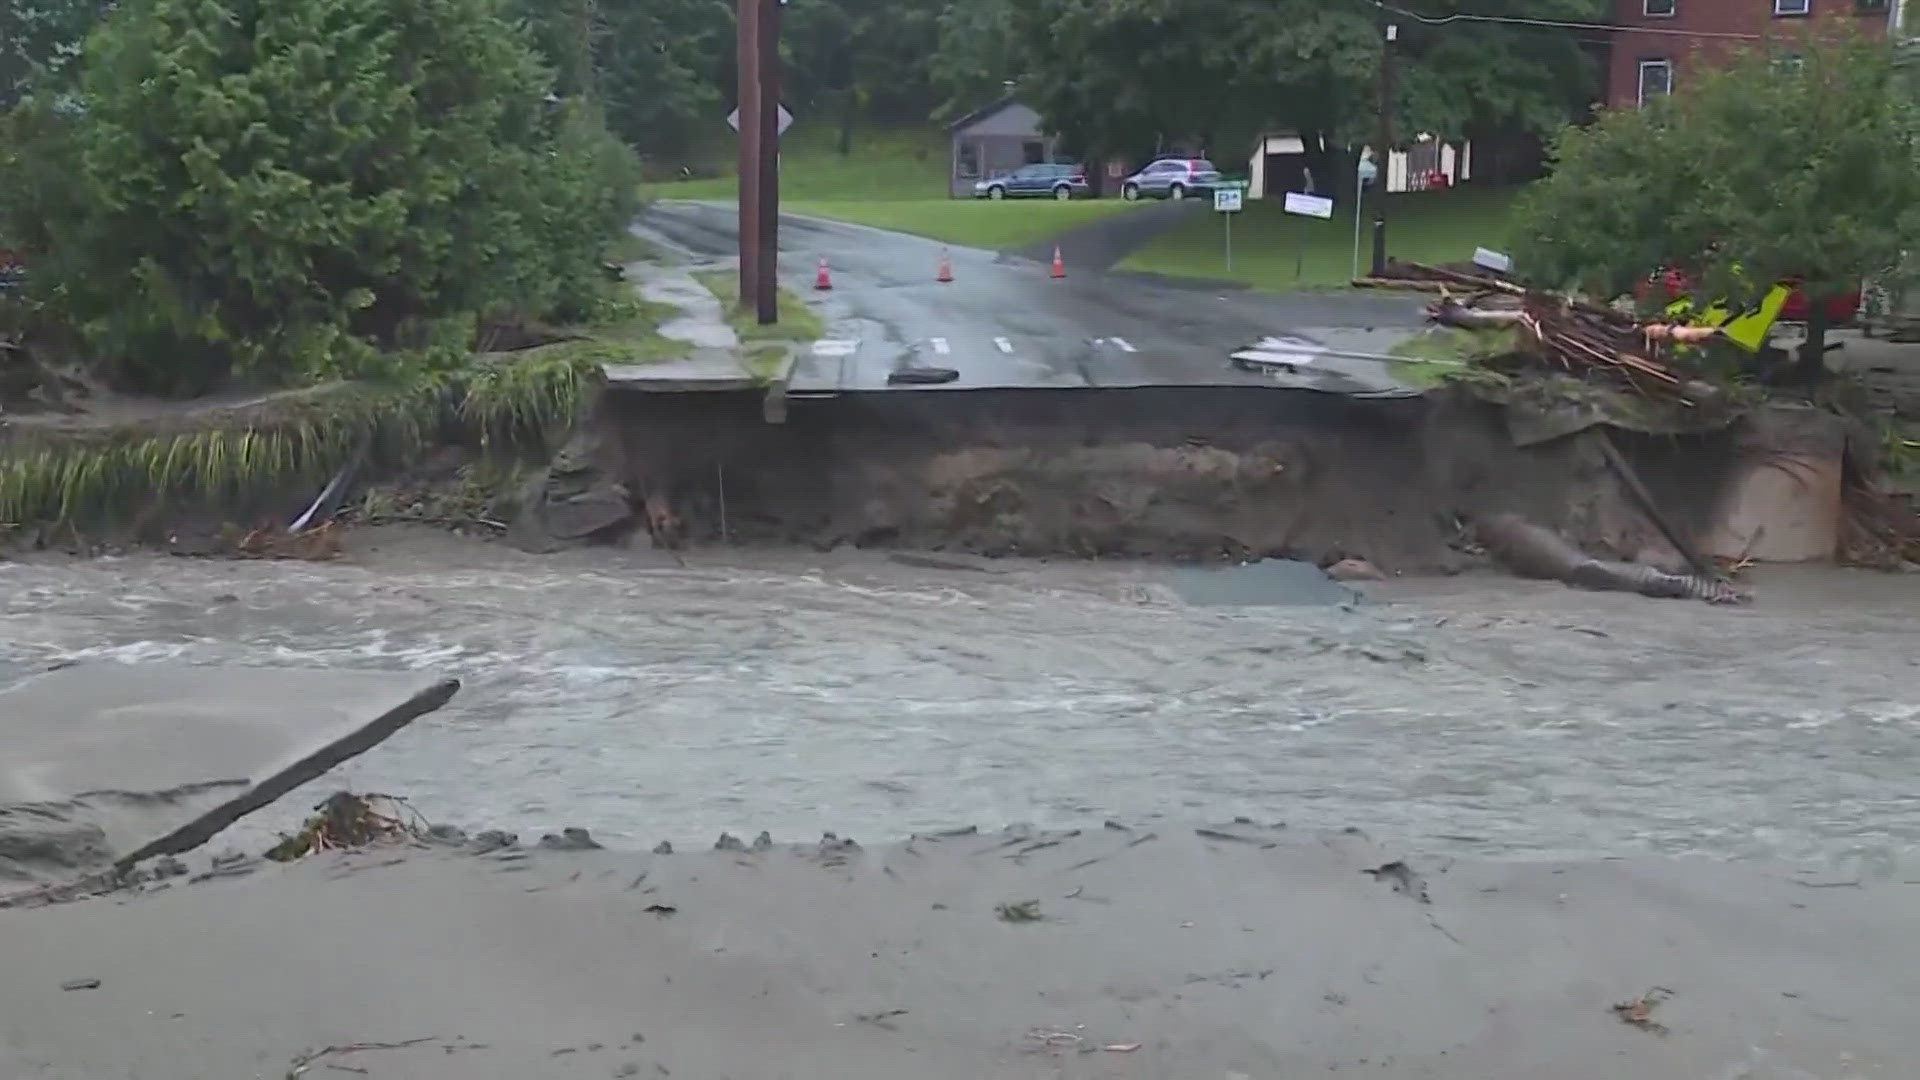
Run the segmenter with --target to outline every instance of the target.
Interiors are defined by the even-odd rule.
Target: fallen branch
[[[362,1042],[329,1046],[316,1051],[295,1056],[285,1076],[287,1080],[295,1080],[309,1070],[314,1063],[325,1057],[366,1051],[403,1049],[436,1041],[436,1035],[395,1042]]]

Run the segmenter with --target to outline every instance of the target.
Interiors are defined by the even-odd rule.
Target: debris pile
[[[286,863],[322,851],[359,848],[382,843],[403,842],[429,834],[423,823],[403,820],[404,802],[396,797],[373,794],[363,796],[340,790],[315,806],[315,812],[297,832],[283,836],[278,844],[266,852],[266,858]]]
[[[1689,406],[1719,394],[1715,387],[1688,374],[1673,358],[1673,345],[1700,345],[1720,335],[1718,328],[1657,322],[1641,322],[1629,312],[1556,293],[1528,290],[1501,277],[1415,263],[1395,263],[1396,279],[1374,279],[1375,286],[1418,285],[1440,294],[1427,308],[1429,319],[1441,325],[1470,329],[1513,329],[1522,335],[1521,351],[1529,358],[1582,378],[1598,375],[1647,395]]]

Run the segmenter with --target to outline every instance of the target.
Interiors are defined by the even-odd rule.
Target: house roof
[[[1003,96],[956,119],[947,125],[947,131],[953,132],[991,116],[1017,103],[1015,96]]]

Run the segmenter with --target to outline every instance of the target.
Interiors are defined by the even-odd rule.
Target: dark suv
[[[1064,200],[1089,196],[1090,190],[1083,167],[1076,164],[1027,164],[1004,176],[981,180],[974,185],[975,198],[995,199],[1044,197]]]
[[[1124,199],[1131,201],[1150,196],[1178,200],[1190,195],[1210,193],[1222,177],[1213,164],[1206,159],[1158,159],[1122,182],[1121,192]]]

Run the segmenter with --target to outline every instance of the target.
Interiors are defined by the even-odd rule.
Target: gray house
[[[977,180],[1003,175],[1025,164],[1054,162],[1056,140],[1042,131],[1040,116],[1032,109],[1011,98],[1003,98],[956,120],[948,127],[951,143],[950,196],[972,198]]]

